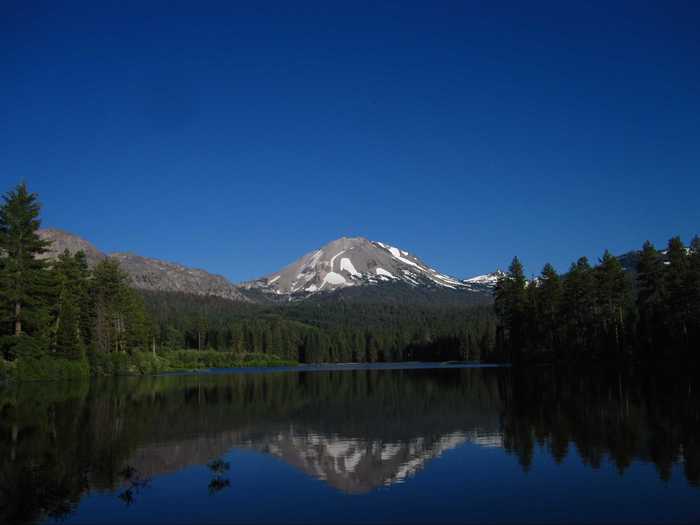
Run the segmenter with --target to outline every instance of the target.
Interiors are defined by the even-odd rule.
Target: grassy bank
[[[78,379],[95,376],[148,375],[171,371],[190,371],[213,368],[296,366],[296,361],[284,360],[276,356],[261,354],[238,354],[214,351],[179,350],[160,353],[156,355],[148,352],[93,354],[83,359],[67,359],[49,356],[21,358],[11,362],[0,359],[0,381],[33,381]]]

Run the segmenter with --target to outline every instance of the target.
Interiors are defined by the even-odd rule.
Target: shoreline
[[[223,367],[205,367],[185,369],[175,369],[141,373],[92,374],[82,377],[65,377],[30,379],[21,379],[10,377],[0,379],[0,388],[20,383],[44,383],[89,381],[101,378],[154,377],[165,376],[200,375],[214,375],[256,373],[310,372],[346,371],[363,370],[417,370],[440,369],[493,368],[509,368],[511,363],[485,363],[473,361],[467,361],[459,362],[455,361],[441,362],[419,361],[409,361],[407,362],[377,363],[345,362],[333,363],[315,363],[281,364]]]

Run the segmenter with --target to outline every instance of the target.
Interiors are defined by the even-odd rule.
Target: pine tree
[[[89,316],[83,311],[87,306],[88,273],[84,258],[84,254],[80,252],[72,257],[67,250],[57,258],[52,267],[52,273],[56,285],[57,293],[54,316],[55,320],[54,352],[65,357],[78,359],[84,356],[86,334],[90,331],[84,327],[85,319]]]
[[[686,346],[688,342],[690,314],[690,291],[688,287],[690,266],[688,253],[680,237],[674,237],[668,242],[668,264],[665,274],[666,287],[668,294],[667,304],[668,320],[670,332],[677,343]]]
[[[147,350],[150,344],[149,322],[142,299],[130,286],[129,276],[120,269],[118,262],[111,259],[104,259],[94,267],[90,293],[92,302],[93,320],[93,349],[98,352],[130,352],[137,349]]]
[[[379,355],[379,346],[376,335],[370,332],[367,332],[366,337],[366,362],[370,363],[374,363],[378,361]]]
[[[514,257],[507,274],[499,279],[495,291],[495,307],[496,313],[504,330],[506,343],[512,359],[517,359],[525,342],[525,323],[527,306],[526,281],[522,265],[518,257]]]
[[[558,339],[557,334],[559,323],[562,289],[561,279],[552,265],[547,263],[542,270],[537,289],[538,301],[537,317],[542,327],[543,338],[545,347],[551,350],[556,350],[558,347]]]
[[[48,323],[49,319],[48,314],[47,299],[51,292],[49,276],[44,261],[37,258],[46,251],[49,244],[38,236],[40,205],[35,194],[28,191],[26,184],[22,183],[3,197],[4,203],[0,208],[0,299],[2,311],[2,331],[5,336],[10,335],[14,337],[5,339],[9,344],[6,349],[18,344],[32,353],[40,352],[46,349]],[[23,353],[18,347],[5,353],[12,354]],[[22,334],[31,338],[20,341]]]
[[[531,351],[536,351],[541,348],[542,332],[542,325],[538,316],[538,312],[540,308],[540,304],[539,283],[535,278],[526,283],[525,292],[525,306],[523,314],[523,349]]]
[[[572,265],[563,283],[563,317],[568,333],[568,342],[580,350],[591,347],[594,333],[595,307],[595,283],[593,271],[586,257],[582,257]]]
[[[628,310],[631,293],[628,287],[628,282],[623,268],[619,260],[606,250],[599,264],[595,269],[596,289],[596,318],[601,330],[603,338],[613,344],[617,350],[621,350],[625,328],[626,314]]]
[[[689,262],[688,281],[687,286],[689,290],[690,310],[690,325],[692,329],[690,344],[692,349],[700,347],[700,237],[695,236],[691,242],[690,247]]]
[[[648,351],[653,349],[655,342],[660,343],[664,338],[664,314],[666,306],[666,289],[664,275],[664,266],[662,257],[650,241],[646,241],[643,246],[637,267],[637,298],[636,303],[639,316],[639,331],[641,338],[645,343]]]

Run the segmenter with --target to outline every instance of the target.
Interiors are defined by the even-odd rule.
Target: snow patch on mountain
[[[391,273],[387,271],[380,267],[375,268],[375,274],[380,276],[384,276],[393,279],[396,277]]]
[[[465,280],[462,282],[467,283],[474,284],[491,285],[495,286],[499,278],[505,274],[499,270],[495,272],[483,275],[476,276]]]
[[[330,270],[332,273],[333,269],[334,263],[337,257],[345,253],[346,251],[347,250],[343,250],[338,253],[335,254],[330,260]]]
[[[404,263],[415,267],[421,269],[419,265],[412,261],[402,256],[401,254],[404,253],[408,256],[408,252],[403,252],[395,247],[389,246],[388,249],[393,256],[395,258]]]
[[[341,259],[340,266],[341,271],[345,271],[354,277],[360,277],[361,275],[356,269],[349,258],[345,257]]]
[[[324,278],[324,284],[343,285],[347,283],[346,279],[342,275],[335,272],[329,272]]]

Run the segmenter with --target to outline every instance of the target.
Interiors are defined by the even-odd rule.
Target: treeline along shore
[[[0,378],[25,380],[78,378],[94,375],[141,374],[172,370],[217,367],[288,365],[296,362],[271,354],[262,355],[243,350],[235,353],[199,352],[193,355],[180,347],[163,347],[159,327],[147,310],[143,297],[130,286],[130,280],[115,260],[105,258],[89,269],[84,252],[72,254],[66,251],[53,261],[42,258],[49,244],[38,236],[40,207],[36,194],[29,192],[25,183],[6,193],[0,214]]]
[[[521,262],[515,257],[508,271],[498,282],[495,293],[495,310],[498,321],[496,343],[500,353],[514,363],[540,361],[615,361],[651,363],[671,361],[685,365],[697,365],[700,361],[700,239],[696,235],[687,247],[679,237],[671,237],[665,250],[658,251],[650,241],[645,242],[640,251],[625,255],[629,268],[624,268],[620,259],[606,251],[596,266],[592,266],[586,257],[579,258],[564,275],[559,275],[550,263],[545,265],[539,277],[526,281]]]
[[[700,240],[696,237],[686,247],[678,236],[669,241],[667,249],[659,252],[649,241],[625,263],[606,251],[596,267],[583,256],[560,276],[548,263],[539,277],[527,280],[517,257],[497,284],[493,304],[415,304],[408,301],[351,301],[341,296],[270,304],[230,300],[218,297],[134,289],[130,277],[114,258],[106,257],[89,266],[85,254],[64,252],[53,258],[45,257],[50,243],[40,237],[40,206],[37,195],[21,184],[6,193],[0,209],[0,380],[62,379],[100,375],[147,374],[173,370],[251,366],[293,365],[298,363],[440,361],[508,362],[516,365],[533,363],[634,362],[652,363],[659,360],[697,364],[700,351]],[[400,288],[381,289],[400,296]]]

